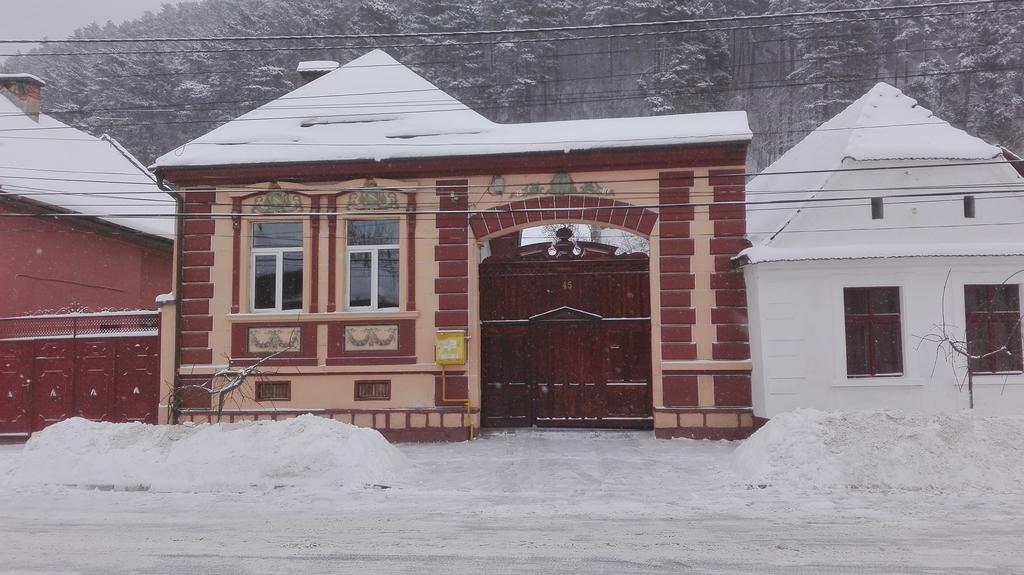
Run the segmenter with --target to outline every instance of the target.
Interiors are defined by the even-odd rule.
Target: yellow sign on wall
[[[440,330],[435,333],[435,360],[438,365],[461,365],[466,363],[466,332],[462,330]]]

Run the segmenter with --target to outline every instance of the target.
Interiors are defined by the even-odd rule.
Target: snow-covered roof
[[[566,152],[574,150],[748,141],[751,137],[745,112],[727,112],[650,117],[505,124],[491,122],[380,50],[374,50],[341,67],[190,142],[156,160],[155,169],[175,167],[440,157],[539,152]]]
[[[95,215],[100,219],[148,234],[173,238],[175,205],[173,198],[158,188],[151,174],[123,148],[109,137],[97,138],[67,125],[45,114],[40,114],[37,123],[6,97],[0,97],[0,194],[21,196],[26,199],[81,213]]]
[[[0,75],[0,82],[13,80],[16,81],[28,81],[36,83],[41,86],[45,86],[45,82],[35,75],[24,73],[5,73]]]
[[[339,63],[335,61],[323,60],[319,60],[315,61],[304,61],[299,63],[297,67],[297,72],[308,72],[312,71],[316,72],[321,71],[332,71],[340,67]]]
[[[747,188],[751,200],[792,200],[792,210],[775,208],[748,211],[748,235],[754,245],[766,242],[787,223],[801,207],[799,200],[810,199],[827,187],[840,169],[863,167],[871,162],[925,160],[930,164],[945,162],[991,161],[1001,155],[1001,149],[950,125],[898,89],[885,83],[878,83],[868,92],[837,115],[816,129],[748,183]]]
[[[742,256],[747,263],[786,262],[825,260],[873,259],[888,258],[986,256],[1024,256],[1024,243],[930,243],[928,244],[895,244],[831,246],[792,248],[779,248],[768,245],[755,246],[742,252]]]

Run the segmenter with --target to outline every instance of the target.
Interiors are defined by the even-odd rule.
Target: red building
[[[39,112],[43,81],[28,74],[0,74],[0,241],[0,440],[18,440],[54,422],[76,416],[99,420],[157,422],[159,342],[155,296],[171,291],[175,201],[158,187],[150,173],[112,138],[96,138]]]
[[[6,133],[0,144],[0,291],[0,318],[66,311],[94,311],[116,309],[154,309],[154,297],[171,290],[172,249],[174,200],[158,188],[150,173],[116,142],[105,136],[96,138],[38,112],[43,81],[26,74],[0,75],[0,130]]]

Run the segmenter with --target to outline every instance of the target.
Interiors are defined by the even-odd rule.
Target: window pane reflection
[[[397,308],[399,304],[399,289],[398,285],[399,279],[399,250],[395,249],[378,250],[378,289],[377,308]]]
[[[300,252],[285,252],[283,258],[282,310],[302,309],[303,273],[303,254]]]
[[[350,220],[347,227],[347,245],[352,246],[377,245],[391,245],[398,244],[399,240],[398,230],[399,226],[398,220]]]
[[[303,247],[303,231],[301,222],[265,222],[253,224],[253,233],[252,244],[254,248],[276,248]]]
[[[272,309],[276,307],[276,256],[270,255],[256,255],[254,263],[254,308],[259,309]]]
[[[372,252],[357,252],[350,254],[349,265],[349,307],[369,307],[371,303],[371,286]]]

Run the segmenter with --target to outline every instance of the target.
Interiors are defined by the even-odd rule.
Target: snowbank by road
[[[966,490],[1018,491],[1024,488],[1024,417],[981,417],[968,412],[949,414],[917,414],[888,411],[829,413],[804,409],[778,415],[742,444],[732,455],[733,467],[752,484],[810,488],[850,487],[891,489]]]
[[[52,426],[33,436],[26,446],[17,466],[9,472],[8,482],[12,485],[58,484],[124,489],[195,492],[264,490],[280,486],[295,486],[333,488],[358,488],[366,485],[389,483],[409,466],[404,455],[375,430],[362,428],[312,415],[304,416],[277,422],[269,421],[189,426],[156,426],[137,423],[100,423],[76,418]]]

